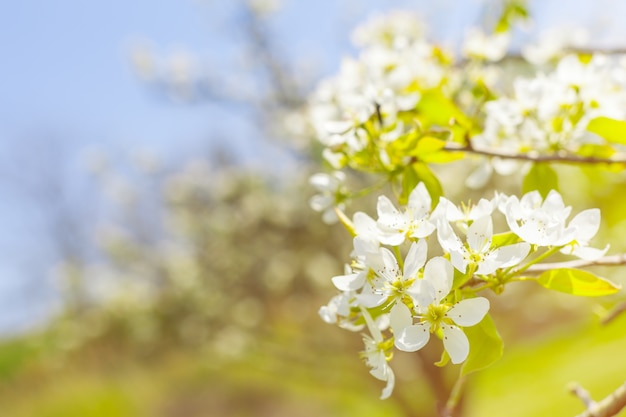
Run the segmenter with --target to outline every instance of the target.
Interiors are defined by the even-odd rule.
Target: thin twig
[[[472,146],[461,146],[448,144],[442,149],[451,152],[462,152],[491,157],[496,157],[506,159],[518,160],[536,162],[554,162],[568,164],[622,164],[626,165],[626,159],[591,157],[580,156],[571,154],[564,151],[549,155],[541,155],[533,153],[526,153],[514,154],[495,150],[483,149],[479,149]]]
[[[597,406],[597,404],[591,397],[588,391],[578,383],[574,383],[569,388],[570,392],[579,398],[584,404],[587,410],[589,410]]]
[[[616,416],[626,405],[626,383],[624,383],[608,396],[602,400],[598,402],[591,401],[590,405],[581,397],[579,392],[573,391],[575,395],[579,396],[584,401],[587,408],[584,412],[575,417],[607,417]],[[586,391],[580,387],[581,392],[586,393]],[[590,399],[587,392],[587,399]]]
[[[564,268],[578,268],[596,266],[613,266],[626,265],[626,253],[614,255],[606,256],[593,261],[583,260],[576,260],[563,262],[547,263],[542,263],[533,265],[524,272],[535,275],[550,270]]]
[[[603,325],[607,325],[618,317],[623,313],[626,311],[626,302],[622,302],[616,306],[599,321]]]

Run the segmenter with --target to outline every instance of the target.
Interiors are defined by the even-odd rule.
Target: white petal
[[[598,231],[600,224],[600,210],[596,208],[582,211],[572,219],[568,226],[568,227],[575,227],[577,230],[575,239],[580,242],[587,242],[593,238]]]
[[[446,313],[446,317],[452,319],[457,325],[465,327],[474,325],[480,322],[488,312],[490,305],[489,300],[483,297],[474,298],[462,300],[456,304]]]
[[[395,376],[393,372],[393,371],[389,365],[386,365],[386,376],[387,384],[385,388],[383,390],[381,394],[380,399],[383,400],[389,398],[394,388],[395,382]]]
[[[368,215],[362,212],[356,212],[353,217],[353,222],[354,228],[356,235],[365,237],[371,239],[378,239],[379,231],[375,220]]]
[[[381,248],[380,250],[381,252],[385,270],[383,275],[387,280],[393,281],[402,274],[397,260],[395,256],[391,251],[386,248]]]
[[[424,218],[422,220],[413,223],[414,229],[412,233],[411,232],[411,237],[421,239],[431,235],[435,231],[436,227],[433,223]]]
[[[467,252],[464,249],[462,252],[452,251],[450,251],[450,259],[453,266],[462,273],[466,272],[467,265],[468,263],[463,255]]]
[[[444,250],[449,252],[456,251],[461,251],[463,247],[463,244],[455,233],[450,225],[447,221],[439,221],[437,227],[437,237],[439,242],[441,246]]]
[[[444,347],[450,357],[453,364],[458,364],[464,361],[467,357],[469,353],[469,342],[466,336],[461,329],[455,326],[447,325],[443,325],[442,329],[444,337],[443,341]]]
[[[309,183],[319,191],[327,191],[331,189],[331,185],[332,181],[330,175],[323,173],[319,173],[312,175],[309,179]]]
[[[435,302],[437,303],[449,294],[452,284],[454,271],[451,263],[443,257],[434,257],[426,264],[424,272],[424,280],[428,281],[432,286],[435,292]]]
[[[467,236],[467,241],[472,252],[477,253],[482,252],[487,249],[491,243],[491,239],[493,234],[493,223],[491,217],[489,216],[475,220],[469,228]]]
[[[391,233],[387,232],[380,232],[379,239],[380,243],[387,245],[394,246],[399,246],[404,242],[405,238],[405,234],[401,232],[395,232]]]
[[[353,274],[341,275],[333,277],[332,281],[336,288],[342,291],[354,291],[360,289],[364,285],[366,277],[364,273],[355,273]]]
[[[413,324],[412,314],[408,307],[402,302],[397,302],[392,308],[390,312],[390,326],[395,334],[399,334],[405,328]]]
[[[309,201],[310,207],[315,211],[321,211],[325,210],[329,207],[333,206],[335,201],[333,197],[327,195],[317,194],[312,197]]]
[[[493,252],[497,252],[496,257],[497,261],[502,263],[500,267],[508,267],[516,265],[526,258],[530,250],[530,245],[525,242],[509,245],[500,248]]]
[[[593,261],[598,259],[604,256],[608,250],[611,245],[607,245],[604,249],[600,249],[588,247],[584,247],[578,246],[572,250],[571,254],[581,259],[589,261]]]
[[[379,306],[388,298],[384,295],[378,294],[356,294],[355,297],[358,304],[366,308],[373,308]]]
[[[379,217],[391,215],[400,215],[400,213],[395,207],[391,201],[385,196],[379,196],[377,204],[377,212]]]
[[[416,280],[412,286],[405,291],[412,297],[416,307],[416,311],[420,314],[425,314],[428,310],[428,306],[435,303],[435,291],[431,284],[426,280],[422,279],[420,280]]]
[[[419,269],[424,266],[427,256],[427,246],[426,241],[422,239],[417,242],[419,243],[412,243],[409,252],[405,258],[404,271],[404,275],[405,279],[415,277]]]
[[[438,205],[432,213],[430,217],[431,220],[436,220],[449,221],[449,222],[462,220],[464,217],[461,211],[451,202],[444,197],[440,197]]]
[[[482,217],[486,217],[491,216],[495,207],[495,200],[488,200],[481,198],[478,204],[472,208],[469,215],[469,219],[474,221]]]
[[[428,323],[419,323],[419,324],[408,326],[395,338],[395,346],[400,350],[408,352],[413,352],[418,350],[425,346],[429,340],[430,336],[430,331]]]
[[[360,236],[356,236],[353,240],[353,246],[354,248],[351,254],[352,257],[360,256],[365,257],[369,253],[378,253],[380,246],[378,240],[374,240]]]
[[[429,213],[431,208],[432,200],[425,186],[421,181],[414,189],[409,196],[408,205],[413,211],[413,214],[417,217],[422,217]]]
[[[332,208],[328,208],[330,209],[327,209],[323,212],[322,219],[325,224],[333,224],[337,222],[338,221],[338,217],[334,209]]]
[[[551,190],[546,197],[544,202],[541,207],[548,213],[555,213],[560,212],[566,209],[562,198],[560,194],[555,190]]]

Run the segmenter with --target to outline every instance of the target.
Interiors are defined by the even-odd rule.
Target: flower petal
[[[400,215],[400,213],[389,199],[385,196],[379,196],[377,204],[377,212],[379,217],[390,216],[396,216]]]
[[[409,326],[402,330],[395,340],[395,346],[400,350],[408,352],[413,352],[418,350],[425,346],[429,340],[430,336],[429,323],[420,323],[418,324]]]
[[[420,182],[409,195],[408,206],[412,209],[414,217],[418,218],[426,216],[430,212],[432,201],[430,195],[423,182]]]
[[[452,319],[457,325],[465,327],[474,325],[480,322],[488,312],[490,305],[489,300],[483,297],[474,298],[462,300],[456,304],[446,313],[446,317]]]
[[[390,314],[390,326],[394,333],[395,334],[399,334],[405,328],[413,324],[412,314],[409,308],[405,304],[401,302],[397,302],[391,309]]]
[[[387,384],[385,388],[383,390],[381,394],[380,399],[383,400],[389,398],[394,388],[395,382],[395,376],[393,371],[389,365],[387,365],[386,368],[386,376]]]
[[[360,289],[365,283],[366,275],[363,273],[355,273],[353,274],[341,275],[333,277],[332,281],[336,288],[342,291],[354,291]]]
[[[427,245],[425,240],[419,240],[418,243],[412,243],[409,251],[405,259],[404,270],[404,275],[405,279],[415,277],[419,269],[424,266],[427,256]]]
[[[585,210],[576,215],[567,226],[576,228],[576,240],[582,243],[586,243],[594,237],[598,231],[600,224],[600,210],[596,208],[597,209],[591,209]]]
[[[444,347],[450,357],[453,364],[458,364],[464,361],[467,357],[469,353],[469,342],[467,337],[459,327],[448,325],[443,325],[442,329],[444,337],[443,340]]]
[[[488,248],[491,243],[493,232],[493,223],[491,217],[487,216],[475,220],[469,228],[467,236],[467,242],[472,252],[476,253],[483,252],[488,249]]]
[[[435,292],[435,302],[439,303],[442,299],[448,295],[452,286],[453,276],[453,266],[449,261],[442,257],[433,257],[426,265],[424,271],[424,280],[428,281],[432,286]]]

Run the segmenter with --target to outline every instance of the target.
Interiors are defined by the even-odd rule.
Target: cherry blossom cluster
[[[547,153],[563,150],[575,151],[582,145],[588,143],[598,143],[598,138],[585,131],[586,127],[590,120],[602,116],[620,119],[626,117],[626,67],[617,66],[613,59],[597,55],[588,62],[582,62],[577,55],[569,55],[562,59],[553,72],[527,79],[519,78],[514,81],[512,97],[503,97],[485,104],[486,118],[483,133],[473,138],[473,144],[483,147],[499,148],[514,152],[528,152]]]
[[[571,211],[557,191],[551,191],[544,200],[538,192],[531,192],[520,197],[497,194],[490,200],[481,199],[478,203],[458,206],[442,196],[435,207],[424,184],[420,182],[410,194],[407,205],[399,208],[386,196],[379,196],[377,204],[377,220],[359,211],[346,224],[354,236],[350,264],[346,265],[344,274],[333,277],[332,282],[339,291],[319,312],[324,321],[354,331],[366,330],[362,355],[373,376],[387,383],[381,398],[389,397],[393,389],[395,378],[389,363],[394,348],[411,353],[423,348],[433,335],[441,339],[445,350],[444,356],[456,365],[464,362],[470,353],[470,342],[463,329],[479,324],[489,312],[489,299],[476,295],[480,290],[489,289],[500,292],[507,283],[519,276],[533,263],[557,251],[585,259],[595,259],[604,255],[608,248],[596,249],[588,246],[598,230],[600,222],[599,209],[584,210],[568,221]],[[504,217],[505,230],[494,234],[494,217],[498,213]]]
[[[374,18],[354,31],[354,41],[363,48],[358,58],[344,58],[336,76],[322,81],[310,99],[309,118],[318,138],[325,147],[324,157],[332,166],[339,168],[346,165],[350,157],[366,149],[371,139],[371,130],[364,124],[371,119],[380,122],[381,140],[385,142],[393,141],[408,128],[397,114],[416,108],[422,91],[441,87],[445,84],[451,58],[449,53],[427,41],[424,34],[424,25],[418,17],[410,13],[393,14]]]

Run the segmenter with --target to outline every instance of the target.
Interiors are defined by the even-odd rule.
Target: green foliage
[[[608,142],[622,145],[626,144],[626,121],[617,120],[605,117],[599,117],[590,121],[587,127],[587,130],[600,136],[607,140]]]
[[[451,140],[462,143],[466,132],[471,128],[472,122],[454,102],[444,95],[440,89],[437,89],[424,92],[416,108],[417,118],[425,129],[436,128],[441,128],[450,129],[452,136]]]
[[[558,190],[558,177],[556,172],[548,163],[534,163],[529,171],[523,179],[522,189],[523,193],[537,190],[545,198],[551,190]]]
[[[461,153],[454,153],[443,150],[446,144],[445,140],[440,139],[430,136],[425,136],[420,138],[414,150],[409,154],[416,157],[417,160],[426,163],[436,163],[440,164],[449,163],[463,158],[465,156]]]
[[[509,231],[510,232],[506,232],[493,235],[491,245],[491,249],[496,249],[508,245],[514,244],[519,242],[520,238],[513,232]]]
[[[528,6],[526,0],[507,0],[503,2],[503,9],[494,29],[495,33],[510,31],[512,26],[518,21],[523,21],[529,18]]]
[[[574,295],[594,297],[610,295],[615,293],[620,290],[620,286],[604,278],[599,277],[591,272],[569,268],[561,268],[544,272],[539,277],[537,282],[544,287],[549,289]]]
[[[488,313],[479,324],[469,327],[463,329],[470,343],[470,351],[467,359],[462,367],[462,376],[488,367],[500,359],[503,353],[503,342],[501,337],[497,330],[493,321]]]

